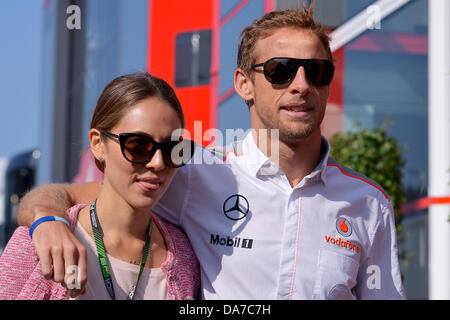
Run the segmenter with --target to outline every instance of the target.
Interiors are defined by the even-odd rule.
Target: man
[[[340,165],[329,156],[329,144],[319,131],[323,119],[334,69],[328,38],[322,27],[312,19],[312,9],[304,8],[270,12],[242,31],[235,77],[235,90],[246,102],[250,110],[252,132],[225,150],[221,164],[189,164],[178,172],[166,194],[154,210],[160,216],[184,228],[200,261],[203,299],[400,299],[405,297],[400,277],[392,203],[381,187],[367,178]],[[85,284],[85,250],[61,222],[42,223],[35,231],[33,239],[41,261],[44,274],[62,283],[67,266],[79,265],[81,282]],[[37,188],[25,196],[20,208],[19,223],[30,226],[39,217],[50,215],[64,216],[63,212],[74,203],[91,203],[98,193],[99,183],[76,185],[50,185]],[[279,137],[278,148],[268,147],[262,133],[268,133],[270,140]],[[194,156],[210,156],[210,150],[198,150]]]

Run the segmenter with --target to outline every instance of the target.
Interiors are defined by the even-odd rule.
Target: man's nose
[[[297,92],[304,96],[310,91],[312,85],[311,84],[306,77],[305,71],[304,67],[300,66],[297,71],[296,74],[290,83],[289,87],[293,92]]]

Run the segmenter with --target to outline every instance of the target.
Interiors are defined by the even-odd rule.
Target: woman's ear
[[[99,130],[95,129],[90,129],[89,134],[90,148],[95,158],[101,162],[105,161],[104,160],[104,145],[103,141],[101,137],[101,133]]]
[[[248,106],[249,106],[253,103],[254,99],[254,87],[253,83],[251,79],[242,69],[238,68],[235,70],[234,79],[234,86],[235,90],[241,97],[241,98],[245,100]]]

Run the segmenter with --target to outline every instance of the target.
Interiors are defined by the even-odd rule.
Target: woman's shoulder
[[[178,226],[156,215],[152,215],[154,220],[157,224],[166,242],[170,242],[172,241],[176,243],[181,243],[185,241],[189,241],[184,231]]]
[[[27,282],[39,262],[39,260],[29,235],[29,228],[21,226],[17,228],[9,240],[0,258],[0,299],[15,299]]]
[[[27,258],[35,264],[38,262],[37,255],[33,246],[32,241],[29,235],[29,228],[27,227],[21,226],[16,229],[11,237],[8,242],[1,256],[3,261],[10,259],[20,259],[20,257]]]
[[[66,291],[61,285],[52,281],[45,279],[42,274],[38,256],[35,250],[31,239],[29,235],[29,228],[25,227],[18,227],[10,239],[5,249],[0,257],[0,300],[9,300],[13,299],[26,300],[36,300],[63,299],[65,295]]]
[[[187,264],[194,268],[197,266],[198,262],[193,249],[189,240],[185,232],[179,227],[167,221],[160,217],[153,216],[160,230],[165,241],[170,255],[173,255],[174,260],[170,259],[175,264]]]
[[[200,274],[199,263],[187,236],[183,230],[177,226],[167,221],[160,217],[153,216],[156,223],[157,223],[167,245],[168,255],[166,262],[161,266],[163,270],[169,274],[168,279],[168,283],[169,293],[176,299],[195,299],[199,291],[200,283]]]
[[[72,231],[75,229],[77,223],[78,217],[78,215],[81,209],[89,205],[85,204],[76,204],[68,209],[66,212],[69,218],[69,222],[70,228]]]

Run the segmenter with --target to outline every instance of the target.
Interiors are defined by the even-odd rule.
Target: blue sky
[[[10,157],[18,153],[37,147],[39,133],[38,128],[40,95],[41,63],[41,39],[43,4],[43,0],[0,0],[0,68],[1,72],[0,85],[0,157]]]

